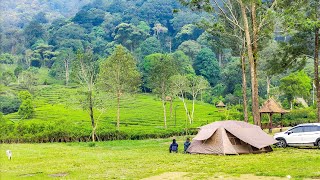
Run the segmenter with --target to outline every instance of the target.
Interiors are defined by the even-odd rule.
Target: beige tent
[[[239,121],[233,121],[230,120],[226,121],[220,121],[209,124],[201,127],[199,132],[193,140],[187,151],[192,154],[224,154],[222,155],[231,154],[236,154],[257,153],[268,152],[272,151],[271,145],[277,143],[272,137],[268,135],[258,126],[252,125],[245,122]]]

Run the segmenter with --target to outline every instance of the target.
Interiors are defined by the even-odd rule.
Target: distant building
[[[227,106],[221,101],[215,106],[218,108],[225,108]]]

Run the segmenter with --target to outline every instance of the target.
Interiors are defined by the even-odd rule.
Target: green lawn
[[[95,147],[89,147],[90,143],[58,143],[36,144],[0,144],[0,179],[21,179],[22,177],[26,179],[44,179],[54,177],[66,179],[138,179],[151,177],[171,172],[180,173],[180,178],[199,179],[217,178],[221,175],[233,176],[238,177],[242,174],[249,174],[259,176],[268,176],[285,177],[290,174],[294,179],[311,178],[320,178],[320,150],[316,149],[300,149],[296,148],[276,149],[273,152],[264,154],[258,154],[226,156],[206,155],[172,154],[168,153],[168,147],[170,143],[170,139],[149,139],[151,140],[128,141],[130,140],[118,141],[98,142]],[[6,159],[4,151],[10,149],[13,153],[13,159],[10,161]],[[184,138],[178,137],[178,142],[181,147]]]

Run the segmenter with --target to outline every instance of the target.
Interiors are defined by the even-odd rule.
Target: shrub
[[[4,113],[2,114],[7,114],[17,112],[20,106],[21,102],[17,97],[13,96],[14,97],[6,96],[0,96],[0,112]]]
[[[91,142],[87,144],[89,145],[87,146],[91,147],[95,147],[97,145],[93,142]]]
[[[18,112],[20,116],[21,114],[22,118],[23,118],[27,119],[31,117],[34,113],[34,108],[32,102],[32,98],[31,94],[27,91],[22,91],[19,93],[19,97],[22,102],[20,106]]]

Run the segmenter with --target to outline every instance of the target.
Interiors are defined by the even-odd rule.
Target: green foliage
[[[178,73],[177,71],[178,67],[178,65],[176,59],[173,59],[172,56],[165,54],[153,54],[155,55],[151,55],[147,56],[145,60],[148,61],[144,64],[146,64],[145,68],[147,73],[147,81],[150,86],[153,90],[153,92],[157,94],[158,94],[163,100],[167,94],[168,96],[169,90],[169,81],[170,77]],[[146,65],[150,64],[150,66]]]
[[[82,51],[84,50],[84,46],[83,41],[87,40],[87,36],[84,28],[77,24],[71,23],[67,23],[61,27],[57,27],[57,30],[54,31],[50,33],[48,41],[50,45],[58,46],[61,49],[65,48],[66,49],[71,48],[75,52],[79,50]]]
[[[140,44],[139,48],[140,50],[139,54],[142,60],[145,56],[155,53],[162,53],[163,50],[162,49],[160,41],[155,37],[153,36],[148,38]]]
[[[217,85],[216,84],[220,77],[220,69],[216,57],[215,59],[215,54],[208,48],[203,48],[205,49],[201,49],[197,55],[194,62],[194,68],[197,75],[200,75],[206,78],[209,82],[211,86]]]
[[[16,62],[17,60],[17,58],[11,54],[7,53],[2,53],[4,54],[0,54],[0,64],[12,64]]]
[[[15,78],[14,74],[10,71],[6,71],[2,73],[0,80],[0,82],[7,86],[15,80]]]
[[[53,65],[50,70],[49,75],[57,79],[62,80],[68,81],[66,76],[66,72],[69,75],[71,71],[72,67],[71,66],[73,59],[74,61],[75,55],[72,50],[73,49],[61,49],[60,52],[56,58],[56,59]],[[67,71],[68,69],[68,73]]]
[[[148,34],[150,33],[150,29],[151,30],[149,25],[144,21],[140,21],[138,25],[137,24],[137,28],[143,31]]]
[[[229,63],[224,66],[221,70],[220,78],[222,79],[219,81],[225,85],[225,89],[224,94],[220,94],[222,95],[227,94],[234,94],[235,90],[236,92],[236,87],[241,85],[242,83],[242,78],[241,73],[242,75],[240,59],[238,58],[232,58]],[[240,98],[239,94],[238,95]],[[238,89],[239,91],[239,88]]]
[[[87,9],[83,9],[78,12],[72,20],[74,22],[79,24],[83,27],[90,29],[94,26],[98,26],[104,21],[104,17],[105,13],[103,10],[94,8],[93,8],[86,10]]]
[[[35,21],[39,23],[46,24],[44,23],[48,23],[48,19],[44,16],[47,15],[43,12],[40,12],[34,16],[33,19]]]
[[[17,66],[14,70],[14,74],[17,79],[21,73],[22,73],[23,69],[21,66]]]
[[[96,145],[97,144],[93,142],[89,142],[88,145],[90,147],[95,147]]]
[[[45,33],[45,29],[44,28],[40,23],[35,21],[31,21],[25,28],[24,30],[24,34],[26,41],[26,45],[27,47],[31,47],[32,45],[36,43],[37,40],[44,38]]]
[[[7,96],[9,95],[5,96],[1,95],[0,98],[0,112],[4,113],[2,114],[7,114],[17,112],[20,106],[21,102],[17,97],[13,96]]]
[[[178,67],[178,71],[180,74],[187,75],[195,75],[195,72],[192,66],[192,63],[189,57],[183,52],[178,50],[171,54],[171,55],[175,60],[179,66]]]
[[[195,41],[191,40],[187,40],[189,41],[185,41],[179,45],[178,50],[181,50],[182,51],[191,58],[192,61],[194,61],[196,56],[200,51],[201,49],[201,45]]]
[[[137,48],[140,43],[141,42],[147,38],[149,34],[148,34],[144,31],[131,24],[124,23],[120,23],[115,29],[114,36],[115,41],[121,44],[127,48],[128,49],[132,51],[136,48]]]
[[[23,119],[27,119],[31,118],[34,114],[34,109],[32,101],[32,95],[27,91],[22,91],[20,92],[19,93],[19,99],[21,100],[21,104],[19,108],[18,113]]]
[[[139,87],[141,79],[140,78],[140,74],[137,69],[136,61],[130,53],[122,46],[117,46],[112,54],[106,61],[102,63],[100,69],[101,69],[100,73],[101,83],[106,91],[113,92],[111,93],[117,94],[128,93],[137,91]]]
[[[196,25],[191,24],[188,24],[184,25],[181,29],[181,31],[177,33],[175,37],[178,42],[183,42],[187,40],[197,40],[197,39],[200,35],[202,32],[203,31],[199,29]]]
[[[311,80],[309,76],[303,71],[298,71],[300,72],[293,73],[281,79],[280,85],[280,89],[282,90],[289,102],[292,102],[294,98],[299,97],[297,96],[306,97],[310,95],[311,85]]]
[[[99,71],[99,63],[97,59],[98,58],[93,55],[92,51],[88,50],[87,52],[83,53],[79,50],[76,55],[76,60],[72,61],[72,65],[73,69],[71,74],[74,81],[86,87],[87,85],[89,90],[93,90],[93,85],[95,84]]]
[[[147,20],[149,23],[150,24],[154,24],[158,22],[159,22],[162,24],[166,24],[169,20],[173,18],[173,10],[177,8],[178,6],[178,2],[174,0],[164,0],[160,1],[156,0],[148,0],[150,1],[145,1],[141,6],[139,10],[138,16],[142,18]]]
[[[27,71],[23,71],[21,74],[20,80],[21,78],[21,80],[19,85],[23,88],[29,90],[27,91],[33,92],[34,88],[38,83],[37,81],[38,81],[37,73],[39,72],[35,71],[31,71],[33,70],[37,70],[35,69],[30,69]]]
[[[41,41],[37,41],[32,47],[33,51],[31,56],[31,66],[39,67],[44,66],[46,66],[50,68],[53,64],[56,58],[56,57],[59,53],[53,51],[53,46],[46,44]]]

